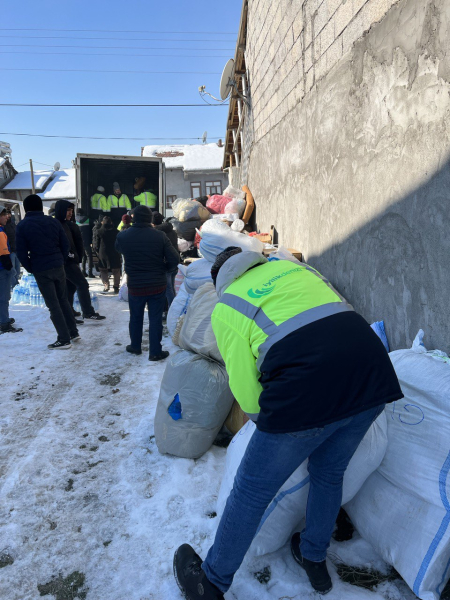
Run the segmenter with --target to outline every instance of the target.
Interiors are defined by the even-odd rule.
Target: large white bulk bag
[[[209,449],[222,426],[231,408],[234,399],[228,384],[228,377],[223,366],[205,359],[200,356],[184,350],[180,350],[169,358],[161,384],[160,393],[154,422],[156,443],[160,452],[186,458],[199,458]]]
[[[198,288],[192,298],[182,326],[178,340],[178,345],[182,348],[212,359],[223,364],[223,360],[218,348],[211,322],[211,315],[218,301],[218,297],[213,283],[209,282]]]
[[[167,315],[167,326],[170,336],[173,336],[177,325],[178,320],[181,316],[186,314],[192,296],[186,292],[184,281],[179,289],[178,293],[172,302]]]
[[[388,448],[381,466],[367,481],[352,501],[345,507],[360,534],[371,543],[381,556],[398,571],[417,596],[423,600],[438,599],[450,575],[450,366],[436,350],[437,359],[427,353],[416,339],[413,349],[394,351],[390,355],[405,397],[401,400],[387,406],[385,411],[388,425]]]
[[[233,246],[240,247],[244,251],[253,251],[262,253],[265,245],[257,239],[230,229],[227,225],[215,219],[211,219],[202,226],[201,233],[202,237],[199,247],[200,252],[204,258],[213,263],[218,255],[228,247]]]
[[[203,258],[192,262],[188,267],[185,273],[185,278],[184,283],[187,293],[194,294],[198,288],[206,283],[211,282],[212,284],[211,271],[212,264]]]
[[[309,478],[306,459],[296,470],[280,489],[263,516],[250,550],[254,555],[263,555],[277,550],[283,546],[297,529],[305,517],[309,485]],[[369,429],[351,460],[344,476],[343,493],[343,503],[347,502],[356,494],[367,478],[381,463],[387,447],[386,418],[384,411]],[[225,472],[218,497],[217,512],[220,517],[225,507],[226,501],[233,485],[234,478],[250,439],[257,426],[250,420],[234,437],[227,451]]]

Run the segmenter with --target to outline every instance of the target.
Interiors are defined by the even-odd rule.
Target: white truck
[[[157,210],[165,215],[165,168],[162,158],[154,157],[85,154],[77,154],[75,161],[77,206],[83,208],[89,215],[91,206],[90,199],[97,191],[97,186],[103,186],[106,196],[113,194],[113,182],[119,183],[121,191],[128,196],[134,208],[135,204],[133,198],[141,191],[150,189],[157,195]]]

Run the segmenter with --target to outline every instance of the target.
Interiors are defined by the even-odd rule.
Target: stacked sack
[[[366,481],[359,492],[345,507],[358,531],[388,563],[394,567],[417,596],[423,600],[438,600],[450,575],[450,415],[449,407],[450,389],[450,360],[446,354],[438,350],[427,352],[423,344],[423,331],[420,330],[412,348],[391,352],[390,356],[405,397],[386,407],[388,445],[385,456],[380,466]]]
[[[228,377],[216,341],[211,322],[211,316],[218,299],[214,284],[210,281],[198,286],[191,300],[179,334],[179,344],[181,348],[169,361],[163,377],[155,418],[155,439],[160,452],[186,458],[198,458],[210,448],[231,409],[234,399],[228,384]],[[189,279],[187,274],[185,282]]]
[[[210,211],[198,201],[190,199],[178,199],[173,204],[173,213],[175,218],[171,222],[178,236],[179,240],[179,250],[184,253],[188,251],[192,246],[196,234],[196,230],[200,228],[205,221],[211,218]]]

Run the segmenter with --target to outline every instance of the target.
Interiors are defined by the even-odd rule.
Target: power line
[[[228,106],[228,104],[207,104],[203,103],[199,104],[49,104],[45,103],[41,104],[35,103],[0,103],[0,106],[7,107],[94,107],[98,108],[109,107],[129,107],[133,108],[152,107],[203,107],[208,106],[215,107]]]
[[[86,40],[109,41],[109,38],[99,38],[96,36],[90,37],[68,36],[40,36],[6,35],[0,34],[0,39],[12,38],[44,40],[49,39],[64,40],[68,39],[77,40]],[[121,41],[152,41],[175,42],[212,42],[227,43],[233,40],[227,40],[207,39],[203,38],[197,39],[190,39],[184,38],[180,39],[172,38],[131,38],[127,39],[121,38]]]
[[[71,139],[80,139],[103,140],[122,140],[139,141],[143,140],[160,141],[180,141],[197,140],[204,139],[201,137],[197,137],[161,138],[139,137],[109,137],[87,136],[56,135],[42,134],[18,133],[4,132],[0,132],[0,135],[8,135],[32,137],[52,138]],[[222,138],[218,137],[208,136],[208,139],[217,140]],[[38,164],[44,164],[43,162]]]
[[[163,47],[165,48],[158,47],[114,46],[92,46],[84,45],[80,47],[75,45],[46,45],[24,44],[9,44],[0,47],[19,47],[40,49],[41,48],[65,48],[88,49],[115,49],[120,50],[124,49],[139,50],[177,50],[200,51],[226,51],[226,52],[234,50],[234,48],[194,48],[172,47]]]
[[[39,52],[39,53],[32,51],[6,51],[0,50],[0,53],[19,54],[24,54],[36,56],[45,55],[69,55],[84,56],[88,57],[93,56],[121,56],[125,58],[132,57],[140,57],[175,58],[173,57],[182,58],[226,58],[226,55],[188,55],[184,54],[180,55],[171,54],[167,55],[161,54],[134,54],[112,53],[84,53],[80,54],[75,52]]]
[[[128,30],[90,29],[74,29],[52,28],[45,28],[39,27],[40,31],[76,32],[92,32],[115,33],[138,33],[161,34],[200,34],[229,35],[237,35],[237,32],[200,31],[164,31],[134,30]],[[36,31],[36,27],[30,28],[9,28],[0,28],[0,31]]]
[[[188,74],[211,75],[221,75],[220,72],[174,71],[153,71],[137,70],[133,71],[125,70],[108,70],[100,69],[96,70],[82,69],[75,69],[31,68],[14,68],[0,67],[0,71],[40,71],[49,72],[76,72],[99,73],[116,73],[139,74]]]

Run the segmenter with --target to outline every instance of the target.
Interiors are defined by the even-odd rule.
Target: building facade
[[[409,346],[420,327],[426,331],[426,345],[449,351],[450,334],[447,300],[450,289],[447,261],[450,249],[450,162],[450,10],[446,0],[279,0],[245,0],[235,58],[239,90],[250,102],[246,104],[236,95],[230,100],[224,166],[232,167],[231,183],[248,184],[256,203],[256,226],[263,232],[274,226],[280,243],[302,250],[306,260],[322,272],[369,322],[384,319],[392,349]]]

